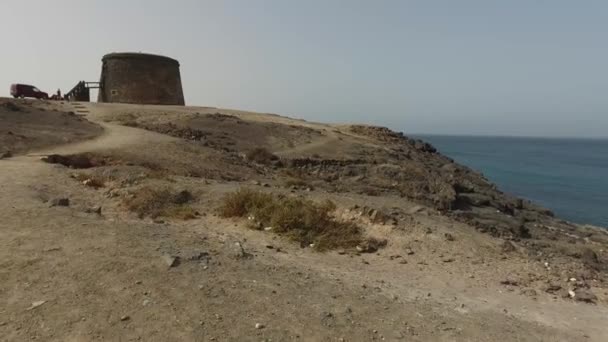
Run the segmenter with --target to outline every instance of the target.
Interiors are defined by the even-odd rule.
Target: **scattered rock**
[[[180,262],[180,258],[178,256],[174,256],[167,254],[165,254],[161,256],[162,261],[166,264],[169,268],[178,266]]]
[[[412,249],[408,248],[406,248],[405,251],[406,254],[409,255],[414,255],[415,253]]]
[[[366,240],[360,244],[356,247],[357,251],[361,253],[374,253],[387,244],[387,240],[383,239],[377,239],[371,238]]]
[[[8,151],[0,153],[0,159],[12,158],[10,157],[12,157],[12,153],[11,151]]]
[[[450,242],[455,240],[452,234],[448,233],[445,233],[444,235],[447,241],[451,241]]]
[[[50,205],[51,207],[60,206],[66,207],[70,205],[70,200],[67,198],[55,198],[50,201]]]
[[[515,286],[519,286],[519,282],[516,280],[509,278],[506,279],[501,281],[500,284],[505,285]]]
[[[558,284],[554,283],[550,283],[545,289],[545,292],[551,293],[555,293],[561,290],[562,288],[562,286]]]
[[[575,297],[574,295],[574,300],[588,303],[595,303],[597,300],[597,296],[590,291],[591,290],[583,289],[578,289],[574,291]]]
[[[95,206],[85,209],[86,214],[87,213],[91,213],[94,214],[101,215],[102,211],[102,207],[100,206]]]
[[[247,252],[246,251],[240,242],[235,242],[235,243],[231,245],[230,255],[234,258],[237,259],[249,259],[253,257],[253,255]]]
[[[182,253],[183,260],[184,259],[188,261],[197,261],[208,260],[209,258],[209,253],[204,251],[191,251],[186,253]]]
[[[261,323],[256,323],[255,326],[256,329],[261,329],[265,328],[265,325]]]
[[[121,322],[122,321],[125,321],[130,320],[130,316],[126,315],[124,315],[120,317]]]
[[[407,210],[407,213],[411,215],[418,213],[424,210],[424,207],[422,206],[417,205]]]
[[[533,297],[537,296],[537,291],[535,289],[529,288],[524,288],[520,293],[525,295],[528,296]]]
[[[445,263],[450,263],[455,261],[455,259],[453,258],[444,258],[442,261]]]
[[[26,309],[27,311],[32,310],[46,303],[45,299],[40,301],[37,301],[33,302],[31,306]]]

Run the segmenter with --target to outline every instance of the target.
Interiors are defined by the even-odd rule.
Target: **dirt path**
[[[505,290],[496,281],[515,266],[531,272],[543,271],[520,260],[473,264],[494,242],[489,238],[467,242],[468,236],[457,237],[463,244],[443,246],[438,242],[441,234],[412,233],[405,237],[393,236],[391,246],[377,254],[358,256],[316,253],[277,238],[272,234],[244,229],[241,224],[219,219],[211,215],[187,222],[155,222],[128,217],[106,192],[85,187],[71,179],[65,168],[39,162],[39,154],[88,152],[136,145],[152,149],[155,143],[176,139],[151,132],[102,122],[98,119],[103,110],[89,103],[87,118],[104,126],[105,133],[94,140],[52,148],[25,156],[0,161],[0,317],[0,335],[3,341],[41,340],[46,341],[136,340],[153,341],[339,341],[402,340],[423,341],[604,341],[608,338],[607,309],[603,306],[573,303],[542,294],[534,298]],[[233,183],[204,185],[203,180],[189,179],[182,185],[204,187],[206,197],[216,197],[239,186]],[[444,263],[435,251],[437,245],[456,256],[454,262]],[[48,200],[60,197],[70,198],[70,207],[50,207]],[[180,255],[182,263],[171,268],[162,260],[162,255]],[[407,238],[417,253],[407,257],[401,248]],[[427,216],[420,221],[440,226],[444,221]],[[409,262],[403,264],[389,257],[401,253]],[[86,211],[93,206],[102,206],[102,216]],[[235,245],[237,241],[244,247],[245,253]]]

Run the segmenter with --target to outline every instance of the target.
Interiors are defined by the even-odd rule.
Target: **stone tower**
[[[140,53],[112,53],[105,55],[102,59],[102,67],[98,102],[107,103],[120,103],[166,105],[185,105],[178,61],[169,57]]]

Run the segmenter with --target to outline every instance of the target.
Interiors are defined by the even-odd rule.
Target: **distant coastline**
[[[558,217],[577,223],[608,227],[608,212],[604,209],[608,201],[608,158],[608,138],[568,138],[544,137],[482,136],[445,135],[423,134],[410,136],[422,139],[434,145],[442,153],[461,163],[481,172],[504,191],[533,201],[554,211]]]

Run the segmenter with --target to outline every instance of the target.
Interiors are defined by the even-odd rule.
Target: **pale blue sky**
[[[252,1],[166,1],[2,0],[0,27],[3,36],[0,60],[0,95],[7,96],[10,82],[32,83],[45,90],[68,89],[81,79],[92,81],[99,79],[102,56],[110,51],[139,51],[167,55],[180,60],[186,102],[192,105],[215,106],[277,113],[311,120],[331,122],[367,122],[385,125],[410,133],[607,137],[608,130],[608,1],[511,0],[329,1]]]

